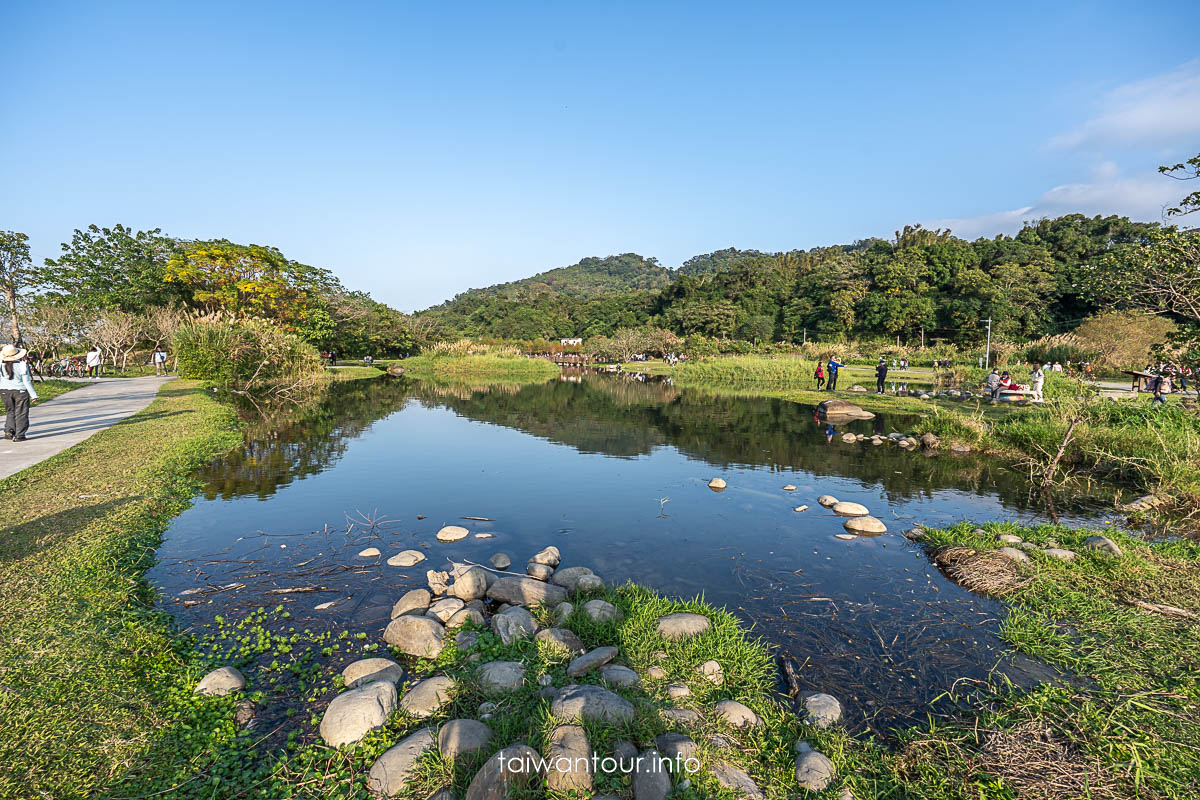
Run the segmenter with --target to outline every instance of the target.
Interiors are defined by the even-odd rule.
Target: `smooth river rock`
[[[1043,551],[1046,555],[1059,560],[1068,561],[1074,560],[1076,557],[1076,552],[1062,548],[1048,548]]]
[[[606,664],[616,657],[618,651],[616,647],[604,646],[592,650],[574,659],[567,667],[566,674],[570,677],[578,677]]]
[[[375,547],[368,547],[358,552],[358,557],[363,558],[374,558],[381,555],[381,551]]]
[[[738,701],[730,700],[722,700],[715,705],[714,709],[717,715],[734,728],[758,727],[762,724],[761,719],[748,707]]]
[[[529,562],[526,566],[526,574],[534,579],[545,582],[550,580],[554,573],[554,569],[547,565],[534,562]]]
[[[1013,561],[1022,563],[1030,561],[1028,557],[1022,550],[1011,547],[1001,547],[997,551]]]
[[[583,612],[589,616],[592,620],[599,622],[617,621],[618,622],[624,619],[624,614],[614,605],[604,600],[596,599],[584,603],[582,607]]]
[[[393,605],[390,616],[392,619],[407,614],[413,614],[424,615],[428,609],[431,601],[431,593],[424,589],[413,589],[405,594]]]
[[[542,630],[535,635],[536,640],[544,643],[552,648],[564,651],[570,655],[576,655],[585,651],[585,646],[576,634],[569,629],[556,627]]]
[[[449,619],[456,613],[465,606],[464,601],[456,597],[447,597],[432,604],[427,611],[427,615],[435,618],[444,624]]]
[[[420,718],[426,718],[435,714],[443,706],[451,700],[455,684],[453,679],[447,676],[434,676],[423,680],[411,687],[399,701],[399,708],[412,716]]]
[[[485,619],[482,612],[476,608],[471,606],[467,606],[460,609],[456,612],[446,621],[445,626],[447,629],[451,629],[460,627],[468,622],[481,626],[485,624]]]
[[[412,567],[426,559],[425,554],[420,551],[410,549],[402,551],[388,559],[386,563],[390,566],[404,568]]]
[[[843,523],[843,527],[850,532],[859,535],[879,535],[887,532],[887,527],[883,522],[872,516],[861,516],[848,519]]]
[[[727,488],[727,484],[725,480],[716,476],[708,482],[708,488],[716,492],[721,492]]]
[[[496,569],[501,570],[506,570],[511,566],[512,562],[511,558],[506,553],[496,553],[489,559],[489,563]]]
[[[835,776],[836,772],[833,764],[825,755],[813,749],[805,741],[798,741],[795,746],[797,757],[795,763],[795,777],[798,784],[803,788],[813,792],[819,792],[826,788]]]
[[[540,564],[554,568],[558,567],[561,562],[561,554],[558,548],[554,546],[548,546],[536,554],[530,559],[531,563],[535,563]]]
[[[678,639],[698,635],[709,630],[711,626],[709,619],[701,614],[689,612],[681,612],[665,615],[659,619],[656,628],[658,634],[667,639]]]
[[[346,688],[351,689],[375,681],[387,681],[395,685],[403,679],[404,673],[403,667],[391,659],[378,657],[357,660],[348,665],[343,669],[342,674]]]
[[[817,501],[820,506],[827,508],[832,508],[835,504],[839,502],[836,497],[829,495],[821,495]]]
[[[480,682],[485,690],[492,691],[513,691],[519,689],[524,685],[525,675],[525,667],[521,662],[511,661],[494,661],[482,665],[478,671]]]
[[[839,501],[832,506],[831,510],[840,516],[855,517],[867,516],[870,512],[866,507],[858,503],[847,501]]]
[[[443,542],[456,542],[466,538],[470,534],[466,528],[459,526],[452,525],[441,528],[436,535],[437,540]]]
[[[583,575],[578,578],[575,585],[575,590],[582,594],[596,594],[603,591],[606,585],[600,576],[593,575]]]
[[[525,609],[519,606],[514,606],[492,617],[492,629],[500,637],[503,644],[507,645],[517,640],[531,637],[537,632],[538,626],[531,614]]]
[[[464,800],[507,800],[512,789],[522,786],[528,786],[539,779],[540,775],[537,769],[540,759],[536,751],[524,744],[513,744],[495,753],[477,773],[468,788]]]
[[[225,696],[242,690],[246,684],[245,678],[239,670],[231,666],[225,666],[211,671],[204,676],[197,684],[194,689],[194,693],[210,696]]]
[[[641,753],[637,761],[636,771],[633,777],[633,786],[634,800],[665,800],[671,790],[670,767],[656,750],[651,749]]]
[[[843,709],[839,701],[831,695],[824,693],[815,693],[804,698],[803,703],[806,713],[807,721],[819,728],[828,728],[840,721],[843,713]]]
[[[495,601],[515,605],[556,605],[566,600],[567,592],[563,587],[526,577],[508,576],[496,579],[487,591],[487,597]]]
[[[484,569],[477,567],[471,567],[459,575],[448,590],[448,594],[466,601],[471,601],[485,597],[488,588],[487,573]]]
[[[423,754],[434,749],[437,744],[431,728],[421,728],[378,757],[372,766],[368,776],[367,787],[374,795],[387,798],[400,795],[418,760]]]
[[[438,733],[437,741],[442,757],[452,762],[464,755],[469,755],[484,749],[493,735],[491,729],[484,723],[470,719],[457,719],[444,722]]]
[[[1089,548],[1104,553],[1117,556],[1123,555],[1121,548],[1111,538],[1104,536],[1096,535],[1085,538],[1084,545]]]
[[[608,690],[594,685],[569,685],[557,691],[551,705],[551,711],[555,717],[572,722],[582,719],[602,720],[615,723],[630,721],[634,716],[634,707],[630,702]]]
[[[599,669],[599,676],[604,683],[617,688],[633,688],[640,685],[640,678],[635,671],[623,665],[607,664]]]
[[[573,790],[589,794],[593,786],[592,763],[592,752],[584,729],[576,725],[560,725],[553,730],[548,738],[548,746],[546,757],[548,764],[547,785],[550,790],[565,793]]]
[[[335,697],[326,709],[319,727],[320,736],[330,747],[341,747],[359,742],[368,732],[384,727],[397,702],[396,686],[386,681],[376,681],[342,693]]]
[[[727,762],[717,762],[711,766],[710,772],[716,780],[719,785],[736,793],[736,795],[747,800],[763,800],[764,795],[757,785],[746,772]]]
[[[578,580],[584,576],[592,575],[593,571],[586,567],[576,566],[561,568],[556,571],[551,579],[553,583],[563,587],[569,591],[575,591]]]
[[[698,750],[696,743],[688,736],[674,732],[668,732],[657,737],[655,743],[659,751],[671,761],[682,761],[697,756]]]
[[[715,685],[721,685],[723,682],[723,670],[720,664],[714,660],[708,660],[701,664],[697,669],[697,673],[701,675]]]

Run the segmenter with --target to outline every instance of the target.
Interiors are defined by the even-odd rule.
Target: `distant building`
[[[566,346],[580,346],[584,343],[582,338],[560,338],[560,344],[565,347]]]

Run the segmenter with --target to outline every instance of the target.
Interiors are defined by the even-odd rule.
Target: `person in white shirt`
[[[6,414],[4,429],[5,438],[17,442],[24,441],[29,425],[29,410],[31,401],[39,398],[31,381],[29,365],[26,360],[27,351],[14,345],[9,344],[0,349],[0,395]]]
[[[88,369],[88,373],[89,377],[97,377],[102,363],[102,351],[98,345],[94,345],[86,354],[86,365]]]
[[[153,361],[156,371],[156,375],[167,375],[167,370],[166,364],[167,360],[167,354],[161,345],[157,345],[153,353]]]
[[[1041,364],[1035,364],[1033,369],[1030,374],[1032,385],[1032,389],[1035,400],[1042,400],[1043,396],[1042,392],[1045,380],[1045,375]]]

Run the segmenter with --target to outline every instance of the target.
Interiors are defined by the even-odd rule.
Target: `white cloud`
[[[1164,207],[1179,200],[1179,184],[1157,174],[1122,177],[1106,164],[1097,169],[1092,182],[1068,184],[1055,187],[1044,193],[1032,204],[1018,209],[965,218],[932,220],[923,224],[930,228],[949,228],[958,236],[968,239],[1015,233],[1025,221],[1074,213],[1080,213],[1090,216],[1116,214],[1140,221],[1161,221]]]
[[[1200,60],[1192,60],[1166,73],[1118,87],[1104,95],[1097,103],[1097,114],[1073,131],[1054,138],[1050,143],[1052,147],[1068,149],[1117,147],[1179,147],[1191,143],[1200,133]]]

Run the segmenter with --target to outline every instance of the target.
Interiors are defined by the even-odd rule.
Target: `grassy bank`
[[[406,375],[417,378],[447,381],[476,381],[484,379],[495,379],[501,381],[535,381],[540,382],[554,379],[561,372],[556,365],[546,360],[495,354],[463,355],[452,355],[439,353],[413,357],[402,361]]]
[[[57,379],[37,380],[34,385],[39,396],[38,400],[33,403],[35,405],[47,402],[56,397],[83,386],[88,385],[83,383]]]
[[[165,720],[162,705],[163,676],[180,673],[185,662],[164,618],[154,613],[142,578],[166,522],[188,504],[195,488],[189,476],[202,462],[238,441],[233,415],[196,384],[173,382],[142,412],[47,461],[0,482],[0,494],[7,502],[0,542],[0,716],[0,797],[85,797],[117,780],[134,761],[145,758]]]

